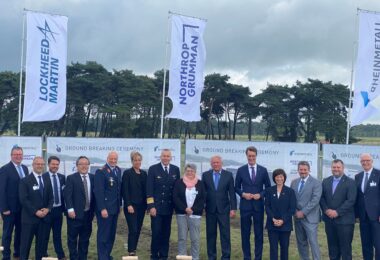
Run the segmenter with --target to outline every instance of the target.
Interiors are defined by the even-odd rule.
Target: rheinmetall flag
[[[28,11],[27,14],[27,37],[26,60],[26,81],[23,114],[23,122],[28,121],[40,122],[45,121],[58,120],[64,115],[66,107],[66,76],[67,54],[67,27],[68,17]]]
[[[365,120],[379,111],[374,105],[373,101],[379,96],[380,92],[380,14],[366,11],[359,11],[359,33],[357,59],[355,64],[354,85],[354,95],[352,112],[351,117],[351,126],[359,125]]]
[[[172,100],[173,108],[171,112],[167,117],[181,119],[185,121],[201,121],[200,110],[201,95],[204,85],[204,78],[203,73],[206,56],[206,52],[203,38],[203,34],[206,24],[205,20],[177,15],[171,15],[171,55],[169,81],[169,88],[168,97]]]

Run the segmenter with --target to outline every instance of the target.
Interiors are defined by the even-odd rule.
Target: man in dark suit
[[[111,254],[116,235],[117,221],[121,205],[121,169],[117,166],[118,158],[118,154],[112,150],[107,157],[107,163],[101,168],[96,171],[94,179],[94,192],[96,200],[96,214],[98,227],[97,234],[97,242],[98,260],[112,260]]]
[[[360,231],[363,259],[366,260],[372,260],[374,255],[374,247],[375,249],[375,259],[380,259],[380,170],[373,168],[373,160],[370,154],[365,153],[361,155],[360,160],[363,170],[355,176],[355,180],[357,188],[356,215],[356,216],[360,221]]]
[[[321,208],[323,213],[322,218],[325,223],[325,230],[327,237],[329,254],[330,260],[337,260],[341,259],[345,260],[352,259],[352,243],[355,220],[355,212],[354,208],[357,192],[355,181],[344,174],[344,165],[343,161],[339,159],[335,159],[332,163],[332,176],[325,178],[322,183],[322,194],[320,202]]]
[[[241,230],[242,249],[244,256],[244,260],[251,260],[251,251],[250,238],[252,222],[254,227],[255,245],[255,259],[258,260],[262,259],[263,243],[264,211],[264,188],[270,187],[270,179],[266,168],[256,163],[257,151],[255,147],[251,146],[246,149],[247,164],[239,168],[236,175],[235,184],[235,192],[241,197],[240,204]]]
[[[170,163],[172,157],[170,149],[163,149],[160,156],[161,162],[150,167],[148,171],[147,184],[147,205],[151,218],[151,228],[152,232],[151,249],[151,260],[161,260],[168,259],[169,244],[171,229],[171,225],[173,210],[172,191],[173,193],[174,184],[180,177],[180,171],[178,167]]]
[[[47,176],[42,176],[45,165],[43,158],[38,156],[34,158],[32,165],[33,169],[33,173],[20,180],[19,191],[19,196],[22,207],[22,216],[21,221],[22,225],[21,230],[20,256],[21,260],[25,260],[29,259],[29,253],[34,236],[35,238],[35,260],[41,260],[44,254],[44,250],[47,246],[46,232],[47,218],[49,218],[48,214],[51,210],[53,205],[53,193],[51,187],[50,178]]]
[[[17,146],[12,148],[11,153],[11,161],[7,164],[0,168],[0,210],[3,221],[2,246],[4,247],[3,254],[3,260],[7,260],[11,259],[11,249],[10,249],[13,231],[14,229],[14,245],[13,258],[18,259],[20,255],[20,245],[21,223],[21,207],[19,199],[19,181],[23,178],[28,175],[28,170],[26,166],[21,163],[23,159],[23,149]]]
[[[66,180],[66,185],[64,191],[64,195],[67,211],[67,230],[68,246],[71,260],[83,260],[87,259],[89,241],[92,231],[92,223],[94,215],[95,198],[93,193],[94,177],[93,175],[88,173],[90,162],[86,156],[80,156],[76,162],[78,172],[68,176]]]
[[[65,210],[63,192],[65,185],[65,176],[58,172],[60,163],[60,159],[55,156],[50,156],[48,159],[48,171],[42,175],[50,179],[51,187],[52,188],[54,201],[52,210],[50,211],[47,226],[47,233],[46,237],[47,241],[46,245],[47,245],[50,237],[50,231],[53,230],[53,242],[55,251],[59,260],[63,260],[66,259],[64,251],[63,251],[61,234],[62,230],[63,214]],[[48,256],[46,247],[44,251],[44,256]]]
[[[222,259],[225,260],[230,259],[231,252],[230,231],[230,218],[235,217],[237,205],[234,187],[234,180],[231,172],[226,171],[222,169],[222,158],[219,156],[213,156],[211,159],[211,164],[212,170],[202,173],[202,182],[204,183],[206,191],[206,228],[207,246],[208,260],[217,260],[216,244],[217,234],[217,226],[219,225],[222,254]]]

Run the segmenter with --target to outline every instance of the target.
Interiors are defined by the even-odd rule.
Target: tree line
[[[188,137],[195,138],[234,140],[243,134],[249,141],[257,134],[264,135],[266,140],[297,142],[298,141],[311,142],[320,141],[317,136],[322,136],[325,141],[333,143],[345,143],[347,109],[349,97],[348,86],[309,78],[306,82],[297,81],[292,86],[271,84],[259,94],[253,95],[249,87],[231,83],[228,75],[214,73],[206,75],[201,102],[201,121],[189,123],[174,119],[165,119],[164,130],[165,137],[170,138]],[[49,136],[57,136],[154,138],[159,137],[164,70],[157,70],[153,76],[139,75],[128,69],[109,71],[96,62],[90,61],[85,63],[72,63],[67,68],[67,105],[65,115],[58,121],[22,124],[22,135],[37,136],[45,134]],[[0,73],[0,135],[17,131],[19,73],[6,71]],[[171,110],[171,101],[165,99],[165,115]],[[165,87],[165,93],[168,89],[168,82]],[[171,75],[167,71],[167,78]]]

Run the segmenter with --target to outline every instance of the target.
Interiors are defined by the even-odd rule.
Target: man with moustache
[[[21,179],[28,175],[28,168],[22,164],[23,156],[23,148],[16,146],[11,149],[11,161],[2,167],[0,169],[0,210],[3,222],[2,245],[4,249],[2,253],[3,255],[3,260],[11,260],[11,249],[10,249],[13,231],[14,231],[14,238],[13,245],[14,243],[13,259],[19,259],[20,253],[21,218],[21,206],[19,198],[19,183]]]
[[[58,259],[62,260],[66,259],[65,254],[63,250],[62,244],[62,240],[61,236],[62,232],[63,214],[65,210],[63,192],[65,185],[65,176],[58,172],[60,163],[60,159],[56,156],[50,156],[48,159],[48,172],[44,173],[42,176],[50,178],[51,187],[53,191],[53,196],[54,200],[53,207],[49,214],[49,217],[47,225],[47,233],[46,238],[48,243],[50,237],[50,233],[51,229],[53,233],[53,242],[55,251]],[[44,251],[44,256],[48,256],[46,247]]]
[[[380,259],[380,170],[373,168],[373,160],[371,155],[367,153],[363,153],[360,158],[360,162],[363,170],[355,176],[355,180],[357,188],[356,213],[356,217],[359,218],[360,224],[360,232],[363,260],[372,260],[374,255],[376,259]],[[375,248],[375,254],[374,253]]]
[[[111,254],[115,239],[116,233],[118,215],[119,215],[121,204],[121,170],[117,165],[118,159],[118,155],[115,151],[111,151],[107,157],[107,163],[100,169],[96,171],[94,179],[94,192],[96,200],[96,214],[98,227],[97,234],[97,242],[98,260],[112,260]]]
[[[71,260],[87,260],[89,241],[92,231],[92,223],[94,215],[94,211],[95,199],[93,191],[94,181],[94,176],[89,173],[90,160],[85,156],[81,156],[76,160],[77,172],[72,174],[67,177],[64,191],[64,195],[67,211],[67,242]]]
[[[147,182],[147,205],[151,218],[151,228],[152,232],[151,249],[151,260],[164,260],[168,259],[169,244],[171,231],[171,225],[173,210],[174,208],[172,195],[174,184],[180,177],[180,171],[178,167],[170,163],[172,158],[171,151],[168,149],[162,149],[160,157],[161,161],[157,164],[151,166],[148,171]]]
[[[47,247],[46,230],[48,214],[51,210],[53,205],[53,193],[51,187],[50,178],[47,176],[42,176],[44,169],[45,163],[42,157],[38,156],[34,158],[32,165],[34,172],[21,180],[19,187],[19,196],[22,207],[22,214],[21,221],[22,225],[21,230],[20,256],[21,260],[25,260],[29,259],[29,253],[34,236],[35,238],[35,260],[41,260],[43,256],[45,247]]]

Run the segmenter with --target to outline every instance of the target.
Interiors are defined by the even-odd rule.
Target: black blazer
[[[283,186],[282,190],[279,197],[277,197],[277,186],[275,185],[265,190],[265,208],[267,216],[267,222],[266,227],[268,230],[285,231],[292,231],[292,217],[296,210],[296,197],[293,189],[286,186]],[[283,226],[279,227],[274,226],[272,219],[280,219],[284,221]]]
[[[137,204],[142,205],[146,205],[146,189],[147,175],[146,171],[140,169],[140,174],[137,174],[133,168],[131,168],[124,171],[122,179],[122,196],[124,203],[124,207],[126,207]]]
[[[27,224],[37,224],[41,219],[34,214],[38,211],[43,208],[47,208],[51,211],[53,204],[53,196],[50,179],[48,176],[42,176],[44,189],[42,197],[38,187],[38,181],[33,174],[30,174],[24,178],[20,181],[19,190],[19,194],[20,202],[22,206],[22,211],[21,222]],[[44,220],[50,216],[47,215]]]
[[[357,198],[355,206],[355,215],[362,221],[364,221],[366,217],[366,212],[369,219],[373,221],[378,221],[380,214],[380,171],[374,168],[373,168],[365,190],[365,193],[363,194],[361,187],[364,176],[364,172],[360,172],[359,174],[355,175],[355,180],[357,188]]]
[[[254,184],[249,173],[248,164],[238,168],[235,180],[235,190],[237,194],[241,197],[240,204],[240,210],[253,210],[261,212],[265,211],[264,210],[264,195],[265,197],[264,187],[267,188],[271,186],[269,176],[266,168],[260,165],[257,165],[256,176]],[[262,197],[258,200],[247,200],[242,197],[243,192],[246,193],[250,193],[255,194],[259,193]]]
[[[356,200],[357,192],[357,188],[354,180],[350,178],[343,174],[339,183],[336,188],[334,194],[332,194],[333,176],[328,177],[323,180],[322,185],[322,194],[320,202],[321,207],[322,211],[322,219],[325,221],[332,221],[337,224],[355,224],[355,212],[354,207]],[[332,209],[337,211],[338,217],[334,219],[330,219],[324,212],[328,209]]]
[[[174,186],[173,195],[173,200],[176,213],[177,214],[186,214],[185,208],[186,209],[187,208],[186,193],[186,186],[182,179],[178,180],[177,180]],[[199,215],[201,216],[203,212],[205,200],[205,196],[206,196],[204,187],[201,180],[198,180],[197,184],[195,186],[197,193],[193,206],[191,208],[193,211],[193,215]]]
[[[202,173],[202,181],[204,184],[206,192],[206,212],[212,213],[227,214],[231,210],[236,210],[237,206],[236,197],[234,187],[234,180],[231,172],[223,170],[222,169],[217,190],[215,188],[213,176],[213,170]]]
[[[9,163],[0,168],[0,212],[4,212],[10,210],[12,214],[12,212],[18,212],[21,210],[21,206],[19,198],[19,186],[20,178],[15,166],[14,166],[13,162],[9,162]],[[21,166],[26,176],[28,175],[28,168],[24,165]]]
[[[79,172],[77,172],[68,176],[66,180],[66,185],[64,189],[64,196],[67,210],[73,208],[76,215],[76,219],[81,219],[84,217],[85,199],[85,192],[83,184],[82,178]],[[90,190],[91,195],[90,202],[90,219],[92,219],[94,215],[95,197],[93,192],[94,188],[94,174],[88,174],[90,180],[91,192]]]
[[[64,213],[65,211],[64,194],[64,190],[66,182],[65,175],[61,174],[62,173],[57,173],[58,180],[60,185],[60,189],[61,207],[60,207]],[[54,193],[53,184],[50,180],[52,190],[53,192],[53,206],[54,204]],[[42,175],[45,176],[46,176],[50,178],[50,176],[49,172],[46,172]]]

